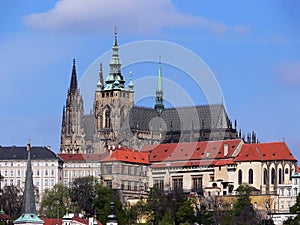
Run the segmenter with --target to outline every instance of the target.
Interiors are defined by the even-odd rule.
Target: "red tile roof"
[[[62,219],[60,218],[42,218],[43,222],[44,220],[44,225],[57,225],[57,224],[61,225],[62,223]]]
[[[164,168],[168,167],[172,168],[177,167],[192,167],[197,166],[195,167],[204,166],[208,166],[212,165],[213,166],[218,161],[214,160],[191,160],[187,161],[173,162],[155,163],[150,166],[153,168]]]
[[[151,163],[165,161],[186,161],[191,160],[214,159],[219,159],[231,156],[236,149],[242,141],[240,140],[226,140],[222,141],[196,142],[178,143],[174,143],[155,145],[145,146],[142,148],[142,152],[149,152],[150,156],[149,157]],[[228,152],[224,157],[224,146],[226,143],[228,146]]]
[[[62,154],[58,154],[59,157],[65,161],[77,161],[88,162],[99,161],[107,154],[102,153],[102,154],[70,154],[60,153]]]
[[[130,163],[143,164],[149,164],[148,155],[148,153],[146,152],[141,152],[137,150],[127,149],[124,148],[120,149],[111,150],[112,152],[111,154],[107,154],[101,161],[102,162],[109,162],[118,161]]]
[[[44,220],[44,225],[61,225],[62,223],[62,219],[60,218],[42,218],[43,222]],[[88,225],[89,223],[88,219],[84,219],[79,217],[80,216],[76,216],[72,217],[72,221],[74,221],[74,220],[78,222],[83,224]],[[98,225],[102,225],[102,224],[98,219],[97,221]]]
[[[236,162],[233,161],[233,159],[220,159],[222,160],[218,160],[215,164],[215,166],[219,166],[232,165],[236,165]]]
[[[262,161],[283,160],[287,160],[296,161],[295,157],[293,155],[287,146],[284,142],[273,142],[269,143],[247,144],[243,145],[239,154],[235,157],[234,161],[236,162],[247,161]]]
[[[300,173],[300,167],[297,167],[297,173]]]

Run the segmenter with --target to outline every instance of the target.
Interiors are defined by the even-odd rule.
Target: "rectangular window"
[[[13,184],[13,179],[10,179],[10,185],[11,187],[14,183]]]
[[[161,190],[164,190],[164,180],[162,179],[158,179],[160,180],[154,180],[154,186]]]
[[[192,190],[193,192],[197,192],[202,191],[202,178],[200,177],[193,177],[192,180]]]
[[[132,166],[128,166],[128,175],[131,175],[132,173]]]
[[[125,188],[125,181],[122,180],[121,183],[121,190],[124,190]]]
[[[106,181],[106,187],[112,189],[112,181],[110,180],[108,181]]]
[[[126,173],[126,165],[122,165],[121,170],[121,172],[124,176]]]
[[[51,172],[51,176],[54,176],[54,170],[52,168]]]
[[[128,181],[128,190],[132,190],[132,182],[130,181]]]
[[[13,177],[14,175],[14,171],[12,169],[10,172],[10,176]]]
[[[138,182],[134,182],[134,191],[137,191],[138,189]]]
[[[183,188],[183,179],[181,178],[173,178],[173,189],[175,190],[179,190]]]
[[[17,186],[20,187],[21,185],[21,180],[19,178],[17,181]]]
[[[106,165],[106,173],[111,175],[112,173],[112,165]]]
[[[48,179],[45,179],[45,186],[49,186]]]
[[[45,172],[45,176],[48,176],[48,170],[46,168]]]
[[[54,186],[54,179],[51,179],[50,184],[52,186]]]
[[[18,177],[22,175],[21,174],[20,170],[17,170],[17,175]]]

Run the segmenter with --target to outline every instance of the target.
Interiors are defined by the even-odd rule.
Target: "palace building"
[[[83,100],[78,86],[75,59],[73,62],[71,80],[67,95],[66,103],[63,109],[61,133],[61,141],[60,152],[73,154],[78,153],[102,153],[110,146],[121,146],[140,150],[145,145],[164,143],[193,142],[201,141],[224,140],[238,138],[236,127],[236,123],[233,127],[223,104],[207,105],[173,108],[166,108],[164,104],[164,93],[162,81],[162,65],[160,61],[158,64],[158,74],[157,89],[152,91],[156,94],[154,107],[146,107],[136,106],[134,102],[134,86],[131,76],[127,87],[125,79],[121,71],[121,66],[117,36],[116,31],[115,34],[111,60],[109,65],[110,70],[104,82],[104,77],[101,63],[100,62],[99,77],[98,81],[95,85],[95,96],[93,109],[90,114],[84,116]]]

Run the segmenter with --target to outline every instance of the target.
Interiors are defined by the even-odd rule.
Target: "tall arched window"
[[[238,173],[238,184],[241,185],[242,183],[242,170],[239,170]]]
[[[110,109],[108,108],[105,112],[105,128],[110,128]]]
[[[264,170],[263,183],[265,186],[268,182],[268,173],[266,167]]]
[[[280,167],[278,177],[278,183],[281,184],[283,183],[282,178],[283,178],[282,174],[282,170]]]
[[[249,175],[248,180],[249,185],[250,184],[253,184],[253,170],[251,169],[249,169],[248,177]]]
[[[275,170],[276,169],[272,168],[271,173],[271,184],[275,184]]]

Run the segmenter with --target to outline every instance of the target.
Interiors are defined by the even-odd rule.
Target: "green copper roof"
[[[22,214],[18,219],[14,221],[14,224],[22,224],[27,223],[42,224],[45,222],[39,218],[36,214]]]
[[[121,64],[119,56],[119,50],[117,38],[117,33],[116,29],[114,35],[115,33],[114,41],[113,45],[112,50],[113,51],[110,63],[110,71],[105,81],[105,84],[106,84],[104,88],[100,85],[104,85],[103,83],[98,83],[97,90],[101,90],[100,89],[101,86],[102,90],[108,91],[106,90],[127,90],[125,87],[125,80],[122,74],[121,73]]]

